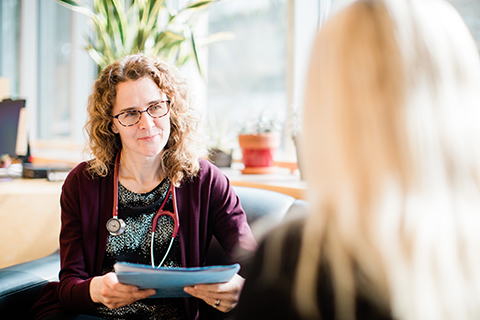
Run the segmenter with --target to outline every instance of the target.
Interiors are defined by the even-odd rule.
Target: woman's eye
[[[149,110],[150,109],[152,111],[156,111],[162,108],[161,107],[159,104],[157,104],[155,105],[150,106]]]
[[[138,112],[136,111],[130,111],[132,112],[128,112],[124,113],[124,117],[133,117],[137,116]]]

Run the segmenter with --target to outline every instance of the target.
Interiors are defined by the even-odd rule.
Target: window
[[[215,123],[226,122],[232,133],[238,133],[244,124],[254,117],[264,113],[283,125],[283,145],[276,157],[284,160],[295,161],[295,153],[292,138],[295,114],[301,105],[302,90],[311,47],[318,26],[320,0],[275,0],[265,1],[245,0],[220,3],[212,7],[209,12],[209,32],[213,34],[217,32],[231,32],[233,39],[211,44],[208,48],[208,113]]]
[[[29,139],[33,155],[40,157],[56,158],[77,161],[82,158],[82,152],[84,143],[83,126],[86,120],[86,106],[88,95],[94,80],[95,65],[86,52],[84,38],[89,30],[86,19],[81,14],[70,11],[53,0],[44,1],[28,0],[17,0],[19,11],[19,36],[18,73],[19,77],[18,96],[25,98],[29,116]],[[2,54],[6,51],[2,48]]]
[[[38,137],[45,140],[60,139],[69,138],[71,134],[70,117],[71,117],[70,102],[71,91],[70,80],[73,76],[70,66],[71,60],[71,11],[66,8],[59,5],[54,1],[39,1],[38,36],[38,73],[40,76],[38,83],[39,88],[38,93],[38,104],[40,108],[37,119]]]
[[[473,0],[448,0],[448,2],[452,4],[460,14],[465,22],[476,42],[477,46],[480,51],[480,2]]]
[[[86,120],[86,104],[93,83],[96,66],[88,55],[85,49],[86,42],[84,40],[89,31],[87,21],[83,15],[72,11],[60,5],[54,1],[39,1],[38,6],[38,54],[36,58],[38,74],[37,92],[38,112],[35,137],[40,140],[66,141],[70,144],[72,143],[83,144],[84,140],[82,128]]]
[[[226,3],[220,3],[212,7],[209,12],[209,33],[224,32],[232,32],[233,39],[211,44],[208,48],[209,55],[208,64],[208,101],[209,111],[218,114],[229,113],[229,119],[234,127],[238,127],[256,112],[263,110],[283,120],[286,114],[286,84],[287,34],[287,1],[263,1],[250,0],[246,1],[233,1]]]
[[[10,88],[10,96],[15,99],[18,95],[18,78],[19,70],[18,66],[19,46],[19,4],[19,0],[2,0],[0,3],[0,76],[8,79]]]
[[[291,118],[295,97],[301,95],[301,85],[296,82],[305,76],[295,70],[306,67],[309,50],[308,41],[299,43],[293,35],[293,30],[309,29],[307,36],[310,42],[316,29],[319,0],[245,0],[214,3],[209,10],[209,33],[230,31],[235,35],[233,39],[207,45],[208,54],[207,85],[208,107],[205,113],[222,114],[225,110],[237,134],[243,120],[263,109],[284,124],[286,119]],[[45,153],[46,158],[54,145],[71,153],[71,145],[84,146],[83,127],[86,120],[86,106],[95,75],[95,65],[85,50],[85,36],[90,32],[86,17],[63,7],[53,0],[44,1],[28,0],[7,0],[1,2],[2,15],[2,26],[8,22],[3,17],[6,7],[11,6],[16,14],[8,13],[17,26],[18,37],[9,33],[11,41],[19,41],[20,50],[9,52],[10,59],[18,59],[16,63],[6,62],[9,68],[20,69],[9,73],[18,78],[18,95],[27,99],[29,114],[30,141],[36,154]],[[6,60],[4,42],[2,37],[2,67]],[[289,134],[284,131],[285,141],[289,141]],[[294,17],[293,10],[299,15]]]

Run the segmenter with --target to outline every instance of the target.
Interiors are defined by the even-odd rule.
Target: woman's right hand
[[[111,272],[106,274],[103,276],[99,276],[92,278],[89,289],[90,296],[93,302],[103,304],[109,308],[114,309],[130,304],[138,300],[141,300],[150,297],[157,292],[153,289],[149,289],[139,290],[136,286],[123,284],[119,282],[115,273]]]

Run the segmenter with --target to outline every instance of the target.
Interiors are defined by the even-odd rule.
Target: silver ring
[[[220,299],[216,299],[216,301],[214,305],[214,306],[216,309],[219,305],[221,301]]]

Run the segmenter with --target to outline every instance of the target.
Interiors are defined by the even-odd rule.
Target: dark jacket
[[[90,300],[89,285],[92,277],[100,275],[108,234],[106,223],[112,217],[113,203],[113,174],[103,178],[92,179],[86,171],[87,163],[80,163],[68,176],[63,186],[61,195],[62,221],[60,240],[61,270],[59,276],[60,281],[48,284],[41,293],[32,313],[39,317],[51,312],[64,309],[84,313],[98,306]],[[256,243],[248,225],[244,211],[228,180],[219,169],[206,160],[200,159],[201,170],[197,178],[183,182],[176,190],[177,206],[179,214],[179,231],[182,265],[186,267],[203,266],[211,238],[214,234],[228,255],[234,258],[234,252],[238,249],[253,252],[256,248]],[[189,297],[185,303],[189,319],[199,319],[199,300]]]
[[[246,281],[238,305],[234,310],[234,319],[245,320],[243,319],[254,320],[272,319],[281,320],[298,320],[302,319],[293,302],[294,283],[298,260],[302,241],[303,219],[299,219],[286,225],[280,226],[263,239],[253,259],[248,265],[246,272]],[[332,284],[332,273],[328,264],[324,259],[318,269],[318,279],[311,279],[317,283],[317,306],[322,320],[336,320],[334,288]],[[356,319],[381,320],[391,320],[390,311],[379,302],[383,298],[375,300],[363,294],[357,287],[355,303],[355,313]]]

